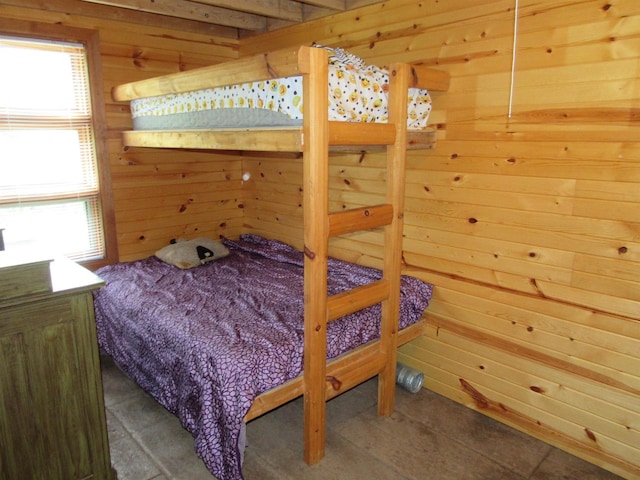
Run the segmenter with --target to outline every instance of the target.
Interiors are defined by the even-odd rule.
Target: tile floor
[[[414,395],[398,387],[395,413],[389,418],[376,417],[376,381],[371,380],[329,402],[327,409],[326,457],[319,463],[310,467],[302,460],[302,401],[296,400],[249,423],[247,429],[248,442],[243,471],[246,480],[425,480],[613,480],[619,477],[523,434],[425,389]],[[194,452],[192,436],[180,426],[180,422],[141,390],[118,369],[108,357],[101,357],[112,461],[120,480],[187,480],[214,479]]]

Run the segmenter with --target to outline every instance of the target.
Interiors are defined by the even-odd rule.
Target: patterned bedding
[[[303,359],[303,254],[283,243],[247,234],[237,241],[223,241],[231,253],[226,257],[189,270],[182,270],[161,261],[155,257],[103,267],[98,272],[107,285],[94,293],[99,345],[130,377],[167,409],[178,416],[182,424],[194,437],[196,451],[212,474],[220,480],[237,480],[242,478],[239,442],[244,417],[256,396],[301,374]],[[378,337],[380,304],[330,323],[328,327],[327,357],[331,358]],[[412,277],[402,277],[400,328],[405,327],[417,321],[430,301],[432,286]],[[380,278],[380,271],[333,259],[329,259],[329,293],[333,294]]]
[[[303,101],[301,75],[218,88],[139,99],[131,102],[131,110],[135,129],[144,130],[194,128],[230,128],[266,126],[267,127],[301,125]],[[366,64],[359,58],[341,49],[329,49],[332,53],[330,57],[328,94],[329,104],[329,121],[378,122],[384,123],[388,121],[387,102],[389,75],[385,69]],[[431,108],[431,99],[428,91],[411,88],[409,92],[408,116],[407,127],[412,130],[420,130],[426,128]]]

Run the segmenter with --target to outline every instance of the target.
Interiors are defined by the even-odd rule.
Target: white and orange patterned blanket
[[[265,110],[283,117],[285,122],[301,120],[303,107],[302,76],[295,76],[211,89],[139,99],[131,102],[131,108],[134,121],[146,117],[158,117],[175,115],[182,116],[198,112],[220,112],[225,110],[224,115],[228,115],[231,108],[235,111],[252,110]],[[367,122],[377,122],[384,123],[388,121],[387,103],[389,75],[387,70],[371,65],[367,65],[359,58],[341,49],[329,49],[332,53],[330,57],[328,94],[329,104],[329,120],[334,121]],[[410,89],[409,94],[407,127],[413,131],[426,128],[431,108],[431,100],[428,90]]]

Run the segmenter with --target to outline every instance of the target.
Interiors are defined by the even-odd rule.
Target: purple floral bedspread
[[[298,376],[302,372],[303,350],[303,254],[285,244],[253,235],[245,235],[238,241],[223,241],[230,251],[229,256],[189,270],[182,270],[165,263],[155,257],[104,267],[97,272],[107,285],[94,293],[99,345],[127,374],[169,411],[177,415],[183,425],[194,437],[196,451],[212,474],[221,480],[242,479],[240,454],[238,443],[243,418],[257,395]],[[380,304],[328,324],[327,357],[332,358],[379,336]],[[433,286],[412,277],[402,277],[400,328],[416,323],[429,302]],[[380,278],[380,271],[333,259],[329,259],[329,293],[334,294]]]

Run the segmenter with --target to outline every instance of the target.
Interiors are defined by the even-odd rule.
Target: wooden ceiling
[[[213,26],[234,29],[239,37],[268,31],[369,5],[379,3],[385,0],[81,0],[85,3],[96,4],[177,19],[196,22],[204,27]]]

